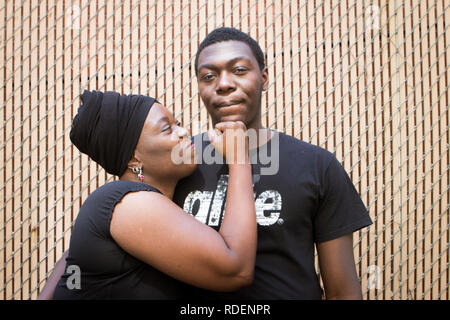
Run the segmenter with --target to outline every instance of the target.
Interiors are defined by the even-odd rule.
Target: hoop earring
[[[135,167],[133,169],[132,167],[132,172],[136,174],[137,174],[138,177],[141,182],[143,182],[144,178],[143,172],[142,170],[142,166],[141,168]]]

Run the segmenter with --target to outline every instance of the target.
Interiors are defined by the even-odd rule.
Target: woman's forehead
[[[162,122],[169,120],[173,117],[169,110],[159,103],[155,102],[152,107],[151,107],[144,124],[144,130],[150,130],[154,129],[159,126]]]

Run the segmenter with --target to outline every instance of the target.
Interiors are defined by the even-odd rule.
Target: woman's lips
[[[184,140],[179,142],[175,147],[179,150],[184,150],[182,151],[193,149],[195,149],[195,146],[193,142],[189,139],[190,140]]]
[[[195,144],[193,142],[189,141],[188,144],[187,142],[183,149],[195,149]]]

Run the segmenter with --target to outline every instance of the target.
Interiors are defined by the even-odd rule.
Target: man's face
[[[212,119],[213,124],[224,121],[243,121],[248,128],[258,129],[261,125],[261,95],[262,91],[267,89],[268,81],[267,69],[261,70],[252,51],[246,43],[239,41],[224,41],[206,47],[201,52],[198,59],[198,81],[199,93]]]

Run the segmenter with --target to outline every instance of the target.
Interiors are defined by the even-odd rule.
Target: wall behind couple
[[[197,47],[208,32],[221,25],[238,27],[256,38],[266,53],[271,85],[263,100],[263,120],[265,125],[325,148],[335,153],[346,169],[369,210],[374,223],[370,228],[356,233],[354,250],[365,299],[449,299],[449,120],[450,6],[446,0],[426,1],[312,1],[260,0],[132,1],[6,1],[0,4],[0,208],[0,299],[35,299],[56,262],[68,247],[72,224],[82,203],[89,193],[112,178],[71,145],[69,135],[71,121],[80,104],[79,94],[86,88],[156,96],[195,134],[209,129],[208,116],[198,96],[193,64]]]

